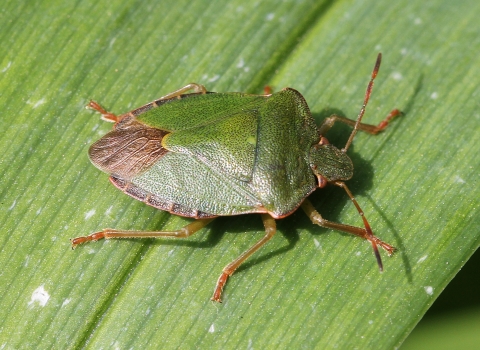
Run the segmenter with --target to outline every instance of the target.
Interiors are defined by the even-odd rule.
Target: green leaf
[[[69,2],[50,0],[39,2],[4,1],[0,14],[0,98],[1,102],[0,217],[0,348],[314,348],[397,348],[437,297],[480,244],[478,139],[480,86],[478,1],[381,2],[369,1],[178,1],[170,4],[153,1],[85,1]],[[231,277],[224,291],[224,304],[212,304],[209,299],[222,268],[264,235],[259,215],[220,218],[188,240],[132,240],[90,243],[71,251],[69,239],[108,227],[145,230],[177,229],[190,221],[169,215],[127,197],[108,183],[106,176],[90,165],[86,154],[89,145],[112,127],[83,108],[92,97],[117,114],[130,110],[194,81],[205,85],[209,90],[261,93],[264,86],[297,88],[304,95],[317,122],[334,112],[354,119],[360,108],[368,80],[378,51],[385,56],[364,121],[375,125],[395,107],[406,113],[375,138],[359,132],[349,153],[355,165],[355,176],[348,183],[378,236],[399,249],[392,259],[383,254],[385,273],[379,273],[369,244],[357,238],[315,226],[300,211],[278,222],[278,234]],[[330,188],[314,192],[310,199],[325,219],[361,226],[361,219],[342,189]],[[343,146],[351,129],[337,124],[328,135],[331,143]]]

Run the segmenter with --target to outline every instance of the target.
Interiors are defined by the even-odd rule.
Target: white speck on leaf
[[[422,256],[422,257],[418,259],[417,263],[420,263],[426,260],[428,256],[429,255],[426,255]]]
[[[437,92],[433,92],[430,96],[431,99],[436,100],[438,97],[438,93]]]
[[[317,249],[322,250],[322,247],[320,242],[315,238],[313,240],[314,244]]]
[[[50,296],[46,290],[44,289],[44,285],[41,285],[33,291],[31,298],[31,299],[28,303],[29,306],[33,306],[34,303],[38,303],[40,306],[44,307],[47,303],[50,297]]]
[[[392,74],[392,78],[397,81],[399,81],[403,79],[403,77],[401,73],[399,72],[393,72]]]
[[[41,99],[36,102],[27,101],[27,104],[32,105],[33,110],[34,109],[45,103],[46,103],[46,102],[45,98],[43,98]]]
[[[275,18],[275,14],[273,13],[269,13],[268,15],[267,13],[266,20],[269,21],[270,21],[274,19]]]
[[[8,209],[9,210],[11,210],[15,207],[17,199],[15,199],[12,204]]]
[[[71,302],[71,298],[67,298],[63,301],[62,306],[62,307],[67,305]]]
[[[38,101],[34,104],[33,108],[36,108],[41,105],[45,103],[46,101],[43,97],[42,99]]]
[[[85,220],[87,220],[91,218],[95,213],[96,212],[95,209],[92,209],[86,213],[85,216]]]
[[[215,331],[214,323],[213,325],[212,323],[208,331],[210,333],[214,333]]]
[[[429,295],[433,295],[434,288],[431,286],[426,286],[425,288],[424,286],[425,292]]]
[[[245,63],[244,59],[242,58],[240,58],[239,62],[236,66],[237,68],[241,68],[244,67]]]
[[[454,177],[454,181],[457,183],[465,184],[467,182],[460,177],[461,176],[456,175]]]
[[[208,79],[208,82],[213,82],[217,81],[220,77],[220,75],[216,74],[218,75],[214,75],[212,78]]]
[[[422,19],[417,17],[417,18],[414,19],[414,23],[415,25],[419,25],[422,24]]]
[[[6,72],[10,67],[12,62],[10,60],[7,65],[1,70],[2,73]]]

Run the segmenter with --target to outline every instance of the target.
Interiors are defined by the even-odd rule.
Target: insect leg
[[[374,81],[378,73],[380,67],[382,55],[379,53],[373,70],[371,76],[371,78],[367,86],[362,107],[361,108],[356,120],[353,120],[335,115],[333,115],[325,120],[319,128],[319,135],[323,136],[333,125],[335,121],[339,121],[354,127],[345,146],[342,150],[344,153],[349,148],[358,130],[361,130],[372,134],[376,134],[386,128],[390,120],[402,113],[398,110],[394,110],[381,122],[377,126],[361,123],[361,121],[364,115],[366,107],[370,98],[373,87]]]
[[[116,115],[112,113],[107,111],[96,102],[92,100],[87,104],[86,108],[90,108],[95,110],[98,112],[102,115],[101,119],[108,122],[118,122],[120,118]]]
[[[204,94],[207,93],[206,88],[202,85],[194,83],[191,83],[179,89],[164,96],[157,100],[158,101],[175,97],[181,96],[188,91],[193,90],[194,93],[200,93]],[[118,116],[112,113],[107,111],[96,102],[92,100],[85,107],[93,109],[102,114],[101,119],[108,122],[119,122],[122,118],[122,116]]]
[[[276,232],[276,224],[274,219],[270,215],[266,214],[262,214],[262,218],[265,228],[265,236],[237,258],[225,267],[222,272],[217,282],[215,290],[213,295],[211,299],[213,301],[221,302],[221,295],[223,288],[227,281],[228,277],[232,275],[235,271],[243,262],[260,248],[268,241],[271,239]]]
[[[363,123],[358,124],[357,129],[371,134],[375,135],[384,130],[388,125],[391,120],[398,116],[402,115],[402,111],[395,109],[388,114],[386,118],[381,121],[378,125],[374,125]],[[332,115],[325,119],[322,124],[319,128],[319,135],[323,135],[338,121],[348,125],[354,127],[357,121],[336,115]]]
[[[343,188],[344,188],[357,209],[364,222],[365,228],[362,228],[333,222],[325,219],[316,211],[311,202],[307,199],[305,199],[301,206],[304,211],[313,223],[323,227],[329,228],[352,234],[356,235],[371,242],[380,271],[383,271],[383,265],[377,246],[380,245],[389,255],[393,254],[395,248],[374,236],[369,224],[362,210],[346,186],[341,182],[335,182],[334,184]],[[343,184],[343,186],[339,184]]]
[[[190,236],[210,223],[215,218],[209,218],[207,219],[198,219],[195,221],[178,230],[172,231],[133,231],[109,229],[110,228],[85,236],[72,239],[71,240],[73,250],[77,245],[90,241],[96,241],[100,239],[136,238],[163,238],[167,237],[180,238],[185,238]]]
[[[202,85],[194,83],[191,83],[177,90],[166,95],[161,97],[159,100],[163,100],[168,99],[175,97],[180,96],[184,94],[188,91],[193,90],[194,93],[200,93],[204,94],[208,92],[207,91],[206,88]]]

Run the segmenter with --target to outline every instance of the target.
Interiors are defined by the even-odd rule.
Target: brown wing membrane
[[[114,130],[108,133],[103,137],[92,145],[89,150],[89,156],[93,164],[101,170],[105,172],[122,178],[128,180],[134,176],[146,170],[160,158],[168,152],[161,144],[162,139],[168,132],[158,129],[145,126],[132,118],[131,121],[119,123]]]

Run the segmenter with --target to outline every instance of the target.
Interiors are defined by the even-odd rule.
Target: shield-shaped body
[[[250,95],[239,93],[224,93],[190,94],[150,103],[123,116],[112,131],[91,146],[89,154],[94,165],[111,175],[112,182],[126,193],[155,207],[183,216],[200,218],[251,213],[268,213],[275,218],[284,217],[296,210],[304,198],[317,188],[317,182],[309,163],[309,152],[312,145],[318,143],[319,138],[314,120],[302,95],[293,89],[285,89],[272,95]]]

